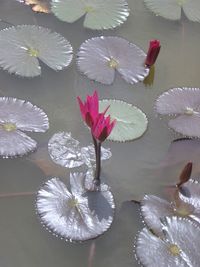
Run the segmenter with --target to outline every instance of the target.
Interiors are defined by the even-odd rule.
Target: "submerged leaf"
[[[84,164],[85,164],[91,168],[91,164],[95,162],[95,155],[94,146],[92,145],[85,147],[81,147],[79,141],[78,141],[71,137],[71,133],[65,132],[61,132],[54,134],[49,141],[48,146],[49,154],[51,158],[55,163],[68,168],[73,168],[78,167]],[[110,149],[106,149],[102,147],[101,154],[101,160],[105,160],[109,159],[112,155],[110,151]]]
[[[106,114],[110,115],[111,119],[115,119],[116,120],[116,124],[107,140],[117,141],[121,142],[130,141],[136,139],[140,137],[144,134],[147,129],[148,121],[146,115],[138,108],[128,103],[118,100],[101,100],[103,101],[99,101],[99,105],[100,111],[101,113],[106,107],[110,106]]]

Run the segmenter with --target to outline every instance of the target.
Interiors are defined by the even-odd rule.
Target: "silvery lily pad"
[[[80,18],[85,15],[84,23],[84,27],[92,29],[101,30],[109,29],[114,28],[120,25],[126,21],[129,14],[129,10],[127,2],[124,0],[105,0],[107,1],[98,0],[52,0],[52,12],[61,20],[70,23],[74,22]]]
[[[41,66],[40,68],[39,60],[43,61],[45,64],[54,70],[58,71],[61,70],[69,65],[73,57],[72,52],[72,48],[69,42],[63,37],[59,34],[55,32],[51,32],[49,29],[38,26],[32,25],[19,25],[19,26],[7,28],[0,31],[0,67],[6,70],[10,73],[14,73],[17,75],[25,77],[33,77],[41,75]]]
[[[156,236],[150,231],[145,227],[139,234],[137,238],[136,245],[136,253],[137,257],[142,265],[146,267],[157,267],[155,266],[164,267],[190,267],[199,267],[199,261],[200,253],[199,249],[200,243],[200,230],[199,226],[195,223],[188,219],[177,217],[173,217],[164,219],[162,224],[162,228],[164,236],[162,239]]]
[[[111,116],[111,120],[116,119],[116,124],[111,133],[107,139],[109,140],[122,142],[129,141],[136,139],[140,137],[144,134],[147,129],[148,121],[146,115],[138,108],[130,104],[123,101],[109,99],[111,100],[105,100],[99,101],[99,106],[100,112],[104,112],[105,108],[109,106],[109,108],[106,114]]]
[[[196,180],[190,179],[190,180],[182,185],[179,193],[179,197],[183,202],[188,204],[194,207],[194,215],[191,214],[191,217],[195,220],[197,220],[198,217],[198,221],[200,224],[200,216],[199,212],[200,208],[200,185],[198,181]]]
[[[129,83],[134,84],[140,81],[143,81],[148,74],[149,70],[144,64],[146,58],[146,54],[138,47],[134,44],[131,43],[126,40],[119,37],[114,37],[110,36],[108,37],[103,36],[99,37],[96,37],[85,41],[81,46],[79,51],[77,55],[78,57],[77,62],[79,70],[89,78],[96,81],[100,82],[104,84],[113,84],[115,76],[115,71],[119,72],[123,79]]]
[[[21,156],[30,152],[34,150],[37,145],[36,141],[31,138],[24,133],[24,131],[35,132],[45,132],[49,128],[49,124],[47,116],[41,109],[35,106],[28,102],[14,98],[1,97],[0,100],[0,156],[7,157]]]
[[[114,203],[113,197],[110,191],[102,191],[90,192],[85,189],[84,184],[84,173],[74,173],[70,175],[71,193],[64,183],[58,178],[53,178],[45,183],[43,187],[39,191],[37,195],[36,207],[42,223],[48,230],[64,239],[72,241],[83,241],[95,238],[102,234],[110,228],[113,220],[115,204]]]
[[[69,168],[73,168],[78,167],[84,164],[85,164],[90,167],[92,162],[93,164],[95,161],[95,155],[94,146],[91,145],[86,147],[81,147],[79,141],[78,141],[71,137],[71,133],[67,132],[61,132],[54,134],[49,141],[48,146],[49,153],[52,160],[56,163],[62,166]],[[102,160],[106,160],[110,158],[112,155],[109,149],[102,148]]]
[[[162,226],[161,221],[165,216],[169,216],[176,215],[178,216],[190,218],[194,220],[199,223],[200,223],[200,214],[199,205],[200,201],[199,198],[196,202],[194,201],[198,199],[197,198],[196,196],[191,196],[190,201],[188,198],[188,201],[184,201],[184,197],[182,194],[182,198],[174,200],[175,201],[171,203],[165,200],[160,198],[153,195],[146,195],[143,199],[141,203],[141,211],[144,218],[145,223],[147,224],[149,228],[153,230],[153,232],[159,235],[160,237],[162,234]],[[187,184],[188,183],[184,184],[185,190],[186,192],[187,188]],[[180,192],[179,195],[181,195]]]
[[[185,14],[188,19],[195,22],[199,22],[200,20],[200,2],[197,0],[161,0],[163,1],[157,0],[144,0],[144,2],[149,9],[154,13],[167,19],[172,20],[180,20],[181,18],[181,11],[183,10]]]
[[[155,106],[156,112],[162,115],[166,115],[173,116],[169,121],[168,126],[177,132],[190,137],[200,137],[200,88],[173,88],[166,92],[161,95],[157,100]]]

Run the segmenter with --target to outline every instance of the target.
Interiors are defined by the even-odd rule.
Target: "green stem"
[[[100,181],[101,167],[101,142],[97,141],[93,136],[94,145],[95,149],[96,163],[96,168],[95,173],[94,182],[96,185],[100,185]]]

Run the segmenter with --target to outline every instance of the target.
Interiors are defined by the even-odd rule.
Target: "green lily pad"
[[[100,112],[103,112],[107,106],[110,106],[107,112],[106,111],[106,115],[110,115],[112,120],[116,118],[116,124],[108,138],[108,140],[122,142],[134,140],[142,136],[145,132],[147,130],[148,120],[145,114],[138,108],[130,104],[123,101],[109,99],[111,100],[105,100],[99,101],[99,106]]]

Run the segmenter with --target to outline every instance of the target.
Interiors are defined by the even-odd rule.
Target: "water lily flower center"
[[[116,69],[118,67],[119,63],[113,58],[111,58],[108,62],[108,66],[111,68]]]
[[[185,115],[193,115],[194,113],[194,112],[193,108],[187,107],[184,112]]]
[[[39,55],[39,50],[37,49],[32,48],[28,48],[28,54],[32,57],[38,57]]]
[[[17,128],[15,124],[13,123],[6,123],[2,125],[3,129],[8,132],[11,132],[16,130]]]
[[[94,12],[94,8],[91,6],[85,6],[84,9],[86,13],[89,13]]]
[[[178,5],[182,6],[186,1],[187,0],[177,0]]]
[[[68,201],[68,205],[72,208],[76,207],[78,204],[78,200],[77,199],[73,197],[74,198],[72,198]]]
[[[169,252],[174,256],[179,256],[181,251],[179,247],[175,244],[171,244],[168,249],[169,249]]]

